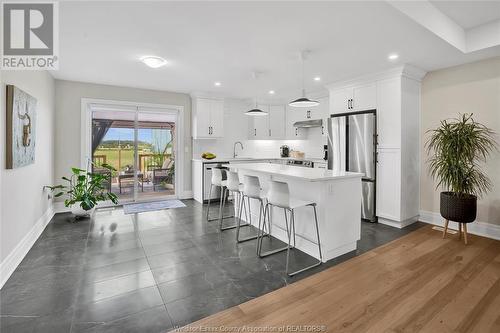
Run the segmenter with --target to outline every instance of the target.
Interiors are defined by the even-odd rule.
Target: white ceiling
[[[453,20],[458,24],[465,29],[468,29],[500,19],[500,1],[489,0],[491,1],[431,1],[432,4],[442,12]]]
[[[298,52],[304,49],[311,50],[306,66],[307,91],[318,91],[327,83],[359,75],[381,71],[406,62],[428,71],[500,55],[500,45],[465,54],[408,17],[384,1],[350,2],[207,2],[142,2],[60,2],[60,70],[53,73],[56,78],[70,80],[183,92],[201,91],[217,93],[231,97],[250,98],[254,96],[267,97],[267,90],[276,90],[275,99],[288,99],[300,93],[300,66]],[[143,55],[157,55],[166,58],[171,64],[159,69],[150,69],[137,60]],[[394,51],[401,56],[396,62],[387,61],[387,55]],[[251,74],[255,70],[262,73],[256,83]],[[318,74],[323,79],[318,83],[311,79]],[[214,87],[214,81],[222,81],[222,87]]]

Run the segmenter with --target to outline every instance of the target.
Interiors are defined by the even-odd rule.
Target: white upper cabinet
[[[366,110],[375,109],[377,104],[377,88],[375,83],[371,83],[369,84],[356,86],[338,89],[331,92],[330,97],[331,109],[332,114]]]
[[[379,148],[400,148],[401,146],[402,129],[401,124],[402,101],[401,86],[401,78],[398,77],[379,81],[377,84],[378,89],[377,90],[378,101],[377,110],[377,120],[378,142]]]
[[[269,137],[273,139],[281,139],[285,138],[285,105],[280,105],[278,106],[270,106],[269,111]]]
[[[219,138],[224,136],[224,102],[220,99],[216,99],[193,97],[192,102],[193,107],[192,114],[192,135],[194,139],[215,138]]]
[[[366,110],[375,109],[377,104],[377,88],[375,83],[366,85],[358,86],[353,87],[353,91],[351,101],[351,111],[361,111]]]
[[[344,113],[350,111],[350,100],[352,96],[352,88],[344,88],[330,92],[330,109],[332,114]]]
[[[305,112],[303,108],[290,107],[288,104],[286,107],[286,138],[291,139],[303,139],[306,137],[305,128],[299,128],[292,126],[296,122],[305,120]]]
[[[259,104],[258,108],[268,113],[268,116],[252,116],[250,121],[251,125],[249,136],[249,139],[256,139],[260,140],[267,139],[285,139],[285,105],[269,105]]]

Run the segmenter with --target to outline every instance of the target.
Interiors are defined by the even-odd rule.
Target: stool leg
[[[237,223],[236,232],[236,237],[237,243],[239,238],[239,234],[241,223],[241,219],[242,211],[244,210],[246,211],[244,198],[246,197],[242,194],[240,200],[241,201],[240,204],[239,215]]]
[[[262,229],[260,228],[261,226],[259,222],[259,227],[257,231],[258,234],[257,241],[256,253],[259,254],[261,251],[261,247],[262,239],[266,222],[266,216],[268,208],[268,206],[267,202],[264,208],[264,216],[262,225]]]
[[[313,268],[322,264],[322,255],[320,238],[319,229],[319,225],[317,215],[316,204],[312,204],[313,209],[314,213],[316,230],[317,238],[317,242],[320,260],[319,258],[318,262],[309,266],[294,272],[290,273],[288,273],[288,268],[286,272],[289,276],[293,276],[297,274],[305,271],[309,269]]]
[[[222,187],[221,195],[221,199],[219,209],[219,229],[222,229],[222,222],[223,212],[225,207],[226,195],[226,188],[224,187]]]
[[[258,238],[258,231],[256,235],[247,237],[242,239],[239,238],[239,231],[238,229],[237,236],[237,243],[239,243],[251,240]],[[261,222],[261,218],[263,211],[263,203],[261,199],[260,201],[259,216],[259,221],[258,223],[260,226]],[[250,201],[248,201],[249,206],[250,208]],[[247,223],[246,225],[252,225]],[[251,213],[250,211],[250,215],[251,217]],[[250,198],[247,199],[250,200]]]
[[[288,223],[287,212],[285,208],[284,210],[285,218],[286,230],[288,238],[288,242],[286,260],[286,273],[288,274],[289,261],[289,257],[291,245],[291,226],[289,227]],[[290,224],[292,218],[293,210],[291,210],[290,213]]]
[[[445,220],[445,224],[442,237],[444,239],[446,235],[448,228],[449,220]]]
[[[284,247],[272,250],[267,251],[263,253],[262,252],[262,239],[261,239],[259,251],[258,255],[262,258],[274,254],[284,251],[288,249],[288,246],[284,246]],[[271,233],[270,235],[271,229],[271,216],[270,211],[273,206],[269,203],[267,203],[268,207],[268,235],[271,239]],[[264,236],[262,230],[262,237]],[[285,213],[285,219],[286,217],[286,211]]]
[[[291,225],[293,237],[293,248],[297,247],[296,246],[296,241],[295,224],[295,216],[293,208],[291,211]]]
[[[211,201],[211,197],[213,186],[211,183],[210,187],[208,201],[207,210],[206,219],[208,222],[209,218],[209,212]]]
[[[464,237],[464,242],[466,246],[468,244],[467,235],[467,225],[465,222],[463,225]]]

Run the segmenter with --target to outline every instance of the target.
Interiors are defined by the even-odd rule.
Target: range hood
[[[299,121],[294,123],[293,126],[299,128],[305,128],[322,127],[323,125],[323,120],[321,119],[314,119],[316,120]]]

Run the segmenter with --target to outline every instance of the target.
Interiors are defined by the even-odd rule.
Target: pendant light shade
[[[245,115],[252,116],[267,116],[268,114],[268,113],[256,107],[252,109],[245,112]]]
[[[258,109],[257,101],[257,97],[255,97],[254,104],[254,108],[251,109],[245,112],[245,115],[252,116],[267,116],[268,114],[268,112],[264,111],[259,108]],[[259,73],[255,71],[253,72],[252,73],[252,77],[256,80],[258,79]]]
[[[302,97],[299,98],[294,100],[289,103],[289,106],[294,107],[312,107],[320,105],[319,101],[307,99],[305,92],[304,75],[304,62],[306,55],[306,51],[302,51],[300,54],[300,57],[302,65]]]

